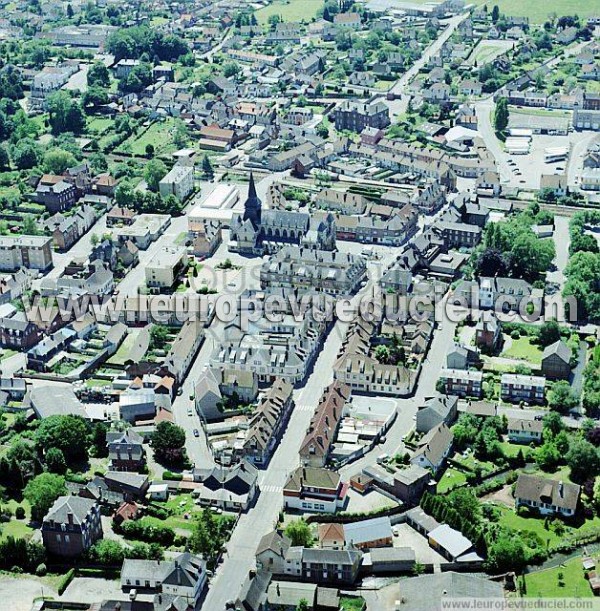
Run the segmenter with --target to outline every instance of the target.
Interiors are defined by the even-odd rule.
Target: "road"
[[[448,40],[460,23],[468,17],[470,13],[464,13],[453,17],[448,20],[446,28],[423,52],[420,58],[416,60],[413,64],[398,80],[388,92],[402,95],[401,99],[391,100],[383,98],[390,111],[390,117],[393,123],[396,117],[406,112],[410,96],[406,91],[410,82],[428,62],[433,56],[439,52],[444,43]]]
[[[554,231],[553,238],[555,246],[556,254],[553,264],[556,266],[556,270],[548,273],[546,278],[548,282],[553,282],[559,285],[561,293],[564,287],[565,281],[565,270],[568,263],[570,243],[569,222],[569,218],[562,216],[554,216]]]

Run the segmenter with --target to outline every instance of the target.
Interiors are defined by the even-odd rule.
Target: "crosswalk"
[[[294,408],[295,411],[299,411],[304,412],[308,411],[312,412],[316,409],[314,405],[306,404],[296,404]]]
[[[268,492],[277,493],[282,492],[282,486],[270,485],[260,485],[260,490],[263,492]]]

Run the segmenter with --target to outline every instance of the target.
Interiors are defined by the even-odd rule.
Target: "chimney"
[[[562,498],[564,494],[564,485],[562,480],[560,480],[558,486],[559,496]]]
[[[71,526],[73,523],[73,519],[74,517],[72,512],[68,512],[67,515],[68,522]]]

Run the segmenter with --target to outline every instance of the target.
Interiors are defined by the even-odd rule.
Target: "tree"
[[[525,548],[520,538],[502,535],[494,542],[488,546],[488,554],[487,565],[489,569],[495,572],[499,572],[507,570],[515,571],[519,571],[525,566],[526,560],[526,555]]]
[[[509,115],[507,98],[501,96],[496,105],[494,116],[494,126],[497,133],[503,134],[508,126],[509,119]]]
[[[91,437],[91,444],[94,450],[94,457],[104,457],[108,455],[107,438],[107,434],[108,430],[106,424],[99,422],[94,425]]]
[[[28,500],[31,506],[31,514],[33,519],[37,521],[41,521],[58,497],[67,494],[67,489],[65,485],[65,481],[63,477],[52,473],[42,473],[30,481],[25,488],[23,493],[25,498]]]
[[[37,445],[41,450],[46,451],[50,448],[56,448],[61,449],[68,463],[74,460],[87,458],[88,440],[88,428],[82,417],[70,415],[55,415],[44,418],[35,433],[35,440]]]
[[[189,136],[187,128],[182,120],[177,120],[173,129],[172,138],[174,145],[179,149],[185,147],[189,140]]]
[[[236,76],[240,73],[241,69],[238,63],[231,61],[233,62],[228,62],[223,65],[223,75],[227,78]]]
[[[299,601],[296,608],[296,611],[309,611],[310,608],[309,603],[306,598],[303,598],[299,600]]]
[[[0,170],[4,171],[10,169],[10,161],[8,152],[6,146],[0,144]]]
[[[298,519],[290,522],[286,528],[285,531],[286,536],[291,540],[293,546],[312,547],[313,537],[309,524],[303,519]]]
[[[577,406],[579,402],[579,398],[573,391],[568,381],[564,380],[559,380],[554,383],[551,389],[548,393],[547,398],[549,407],[560,412],[564,413]]]
[[[158,191],[160,181],[168,172],[166,165],[159,159],[152,159],[147,164],[144,171],[144,177],[149,189],[154,192]]]
[[[494,5],[492,11],[491,15],[492,21],[494,24],[498,21],[500,14],[498,5]]]
[[[77,163],[75,157],[68,151],[58,148],[53,149],[49,149],[44,156],[44,168],[47,173],[59,175],[63,174],[68,168],[73,166]]]
[[[34,216],[30,214],[26,214],[23,218],[21,226],[21,230],[23,234],[28,235],[38,235],[39,233],[38,225]]]
[[[30,169],[36,166],[41,158],[41,150],[39,145],[28,137],[16,143],[12,148],[11,155],[13,162],[18,170]]]
[[[544,471],[551,471],[555,470],[561,459],[561,457],[554,443],[550,441],[546,441],[537,449],[535,459],[538,466]]]
[[[103,62],[96,62],[88,69],[87,80],[88,87],[93,87],[95,86],[107,89],[110,87],[110,75],[108,69]]]
[[[98,541],[88,550],[87,554],[90,560],[93,562],[106,566],[120,567],[123,563],[125,556],[125,551],[123,545],[118,541],[107,539],[103,539]]]
[[[548,412],[543,418],[544,435],[546,438],[546,431],[550,432],[550,437],[553,438],[559,434],[564,428],[564,424],[560,415],[556,412]]]
[[[96,153],[91,154],[88,160],[92,170],[96,173],[100,173],[108,171],[108,163],[106,159],[106,156],[101,153],[96,152]]]
[[[147,158],[151,158],[153,157],[155,152],[155,148],[152,144],[148,143],[145,148],[145,153]]]
[[[65,474],[67,470],[67,464],[65,459],[64,454],[60,449],[52,447],[47,450],[45,457],[46,464],[49,472],[61,475]]]
[[[205,154],[202,161],[202,169],[205,176],[211,181],[214,177],[214,172],[209,156]]]
[[[181,461],[184,457],[185,435],[184,429],[167,421],[163,421],[158,424],[155,431],[152,435],[151,442],[155,455],[159,460],[163,460],[168,463],[176,463]]]
[[[600,458],[596,449],[591,443],[583,439],[579,439],[571,444],[571,446],[566,456],[566,461],[571,470],[571,479],[576,482],[581,482],[600,473]]]
[[[71,3],[67,4],[66,13],[68,19],[73,19],[74,13],[73,9]]]
[[[90,113],[94,111],[95,107],[101,106],[107,104],[109,100],[108,94],[106,90],[102,88],[97,86],[92,86],[94,87],[89,87],[82,97],[82,103],[84,108],[91,107],[89,111]]]
[[[162,349],[166,345],[168,338],[169,333],[169,329],[163,325],[154,324],[150,331],[150,345],[151,349]]]
[[[80,133],[84,129],[86,122],[85,116],[81,107],[78,103],[74,101],[66,91],[58,91],[49,95],[47,99],[47,109],[49,113],[49,122],[54,135],[60,134],[66,132]]]
[[[539,341],[541,346],[544,347],[548,346],[560,340],[561,336],[560,327],[556,320],[548,320],[543,323],[540,327],[539,332]]]

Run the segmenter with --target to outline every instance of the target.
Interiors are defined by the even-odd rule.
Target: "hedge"
[[[57,590],[58,594],[61,596],[72,581],[75,576],[75,569],[71,568],[62,578],[58,585]]]
[[[182,481],[183,477],[184,476],[180,473],[173,473],[169,471],[164,471],[162,476],[163,480],[180,481]]]

